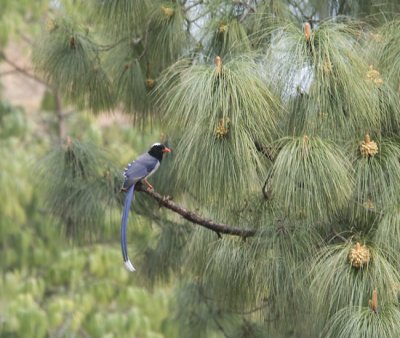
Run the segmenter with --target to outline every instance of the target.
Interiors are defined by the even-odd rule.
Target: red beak
[[[161,151],[165,153],[166,152],[170,153],[172,150],[170,148],[166,147]]]

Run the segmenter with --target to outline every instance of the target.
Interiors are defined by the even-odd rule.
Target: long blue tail
[[[123,213],[122,217],[121,228],[121,249],[125,267],[128,271],[133,272],[135,271],[135,269],[128,257],[127,246],[126,236],[127,224],[130,207],[131,205],[134,192],[134,184],[133,184],[126,193]]]

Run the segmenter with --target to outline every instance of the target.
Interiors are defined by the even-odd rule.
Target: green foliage
[[[368,37],[369,55],[369,62],[376,67],[378,71],[382,73],[381,77],[384,83],[385,95],[382,100],[383,104],[389,104],[387,119],[392,120],[390,131],[393,131],[396,135],[398,132],[398,127],[399,123],[397,111],[394,107],[398,107],[399,103],[399,89],[400,83],[399,79],[400,75],[399,71],[400,67],[398,55],[400,51],[399,49],[400,35],[398,29],[399,21],[398,19],[393,21],[389,21],[377,30],[371,32]],[[393,93],[387,92],[392,89]]]
[[[91,3],[94,9],[94,13],[98,15],[100,24],[105,26],[104,31],[113,36],[132,36],[137,33],[137,32],[144,23],[149,6],[149,1],[145,0],[124,0],[120,1],[108,0],[104,1],[100,0],[92,0]],[[114,23],[113,25],[109,25],[110,21]]]
[[[268,71],[270,82],[278,85],[283,95],[290,98],[287,133],[291,134],[300,135],[304,133],[317,133],[321,135],[331,135],[336,138],[351,137],[356,132],[362,132],[379,129],[386,112],[379,110],[379,92],[376,84],[367,79],[368,66],[357,39],[359,32],[354,26],[329,21],[321,23],[317,30],[311,32],[309,39],[305,38],[304,33],[298,27],[291,24],[282,27],[281,22],[277,30],[273,32],[276,43],[270,46],[265,63],[265,67]],[[299,112],[299,101],[301,101],[301,108]]]
[[[148,34],[149,43],[146,47],[148,50],[148,61],[152,68],[158,73],[181,56],[189,46],[190,38],[188,33],[185,29],[185,17],[184,8],[175,1],[162,1],[159,3],[155,2],[152,8],[147,28],[146,34]]]
[[[375,235],[375,239],[378,244],[379,245],[396,254],[400,251],[400,244],[396,239],[399,238],[400,224],[400,211],[398,205],[395,206],[389,207],[384,209],[384,213],[379,223],[378,223]]]
[[[377,65],[382,69],[383,73],[387,76],[389,81],[393,81],[394,88],[398,88],[399,84],[399,70],[400,68],[399,59],[397,56],[399,52],[399,44],[400,34],[398,30],[399,20],[395,20],[389,22],[382,26],[378,32],[370,37],[375,42],[376,48],[374,51],[378,54],[375,54]]]
[[[350,241],[346,243],[323,247],[312,263],[312,281],[310,286],[310,290],[312,297],[310,301],[314,304],[314,308],[316,315],[321,316],[321,322],[324,322],[324,316],[334,315],[341,308],[347,306],[355,306],[359,308],[368,303],[368,300],[371,295],[374,288],[379,290],[379,299],[387,303],[394,302],[397,298],[397,293],[396,286],[399,285],[400,279],[397,269],[394,257],[378,247],[373,247],[368,243],[366,244],[371,253],[371,258],[369,263],[360,268],[353,267],[348,258],[351,249],[355,244]]]
[[[149,101],[147,97],[146,79],[142,68],[138,60],[133,57],[135,54],[134,48],[127,45],[117,49],[115,53],[110,53],[109,60],[111,74],[114,74],[114,84],[116,88],[116,95],[118,99],[123,105],[124,111],[128,113],[137,113],[133,116],[137,119],[141,117],[146,122],[150,121],[149,117],[152,115],[149,111]]]
[[[228,17],[225,19],[221,19],[221,22],[216,21],[211,25],[210,29],[213,35],[212,36],[208,48],[210,57],[214,57],[218,55],[222,57],[228,57],[232,53],[236,53],[251,52],[251,45],[250,40],[247,34],[245,26],[235,17],[232,18]]]
[[[32,128],[21,109],[0,104],[0,248],[2,252],[0,325],[4,336],[183,337],[349,337],[398,337],[398,302],[400,279],[398,271],[399,229],[398,207],[400,186],[399,167],[399,20],[388,21],[396,12],[364,18],[362,25],[352,18],[399,6],[393,0],[358,3],[351,1],[186,1],[93,0],[89,2],[63,0],[52,3],[49,25],[33,46],[34,66],[40,76],[64,99],[44,105],[48,125]],[[147,194],[136,193],[128,233],[139,273],[130,276],[122,268],[117,242],[123,195],[118,193],[124,166],[159,138],[174,148],[151,181],[157,190],[172,197],[177,203],[208,218],[234,226],[258,230],[255,236],[244,239],[215,233],[187,223],[169,210],[162,210]],[[16,33],[21,22],[32,25],[32,36],[49,2],[5,1],[0,16],[0,44]],[[130,115],[82,118],[73,106],[71,116],[58,106],[64,103],[99,113],[115,108]],[[370,257],[362,267],[352,266],[349,256],[357,241],[367,246]],[[70,137],[49,148],[46,132],[54,127]],[[65,245],[56,223],[61,223],[65,233],[76,240],[74,248]],[[380,297],[377,312],[366,306],[375,287]],[[160,286],[177,284],[174,299]],[[142,134],[126,125],[129,119],[140,123]],[[304,34],[305,17],[313,26],[309,35]],[[138,287],[139,283],[155,289],[152,295]],[[324,20],[330,14],[348,15]],[[369,132],[373,142],[361,139]],[[28,115],[34,121],[43,113]],[[386,14],[387,22],[378,22]],[[37,175],[40,184],[32,184]]]
[[[78,27],[72,22],[65,18],[59,18],[51,21],[49,29],[41,38],[38,45],[33,51],[33,58],[37,68],[47,82],[59,90],[67,98],[82,106],[86,106],[96,112],[110,109],[114,103],[114,98],[111,92],[111,82],[102,67],[99,55],[99,48],[93,39],[88,28]]]
[[[32,195],[25,192],[32,190],[31,182],[19,180],[19,184],[24,183],[24,193],[19,195],[9,191],[10,201],[17,206],[22,205],[21,210],[22,218],[13,213],[11,219],[4,208],[0,210],[0,248],[3,253],[1,262],[0,279],[0,297],[1,301],[0,314],[1,321],[0,337],[16,336],[23,337],[71,336],[85,333],[94,336],[100,336],[111,333],[123,337],[140,335],[144,337],[162,337],[161,326],[166,316],[167,292],[160,290],[151,295],[132,283],[122,265],[118,263],[120,259],[120,249],[109,245],[77,248],[66,247],[64,239],[54,226],[54,222],[50,223],[44,215],[35,210],[34,215],[29,215],[26,205],[33,202]],[[21,156],[7,158],[7,163],[11,163],[10,159],[21,160]],[[117,235],[117,231],[113,231],[112,239]],[[1,193],[5,192],[2,185]],[[20,177],[24,176],[14,171]]]
[[[178,321],[178,325],[180,326],[179,337],[186,337],[190,336],[194,338],[213,337],[213,331],[217,330],[218,321],[221,320],[221,313],[219,313],[217,308],[209,304],[202,294],[202,288],[195,283],[187,283],[186,285],[182,285],[177,291],[176,298],[176,302],[178,306],[174,308],[174,312],[175,317]]]
[[[229,311],[249,311],[254,308],[263,308],[267,306],[271,316],[284,316],[289,313],[294,304],[299,305],[303,300],[303,295],[300,286],[306,272],[302,262],[315,254],[315,246],[319,240],[317,236],[307,228],[299,224],[292,224],[288,221],[265,214],[259,221],[263,227],[258,236],[245,240],[234,238],[225,238],[220,239],[214,234],[201,230],[195,231],[189,244],[188,249],[189,255],[186,262],[187,268],[193,276],[200,279],[200,283],[205,297],[214,301],[222,309]],[[266,213],[265,209],[261,210]]]
[[[304,136],[287,140],[280,150],[272,168],[270,182],[273,198],[277,200],[279,205],[286,213],[294,218],[308,218],[312,222],[333,219],[348,202],[351,195],[353,185],[350,164],[337,145],[326,141],[318,137],[310,137]]]
[[[400,312],[397,307],[390,303],[381,306],[378,313],[373,312],[369,307],[346,307],[337,312],[327,324],[326,329],[324,333],[325,337],[345,338],[346,337],[356,337],[365,338],[373,336],[386,337],[395,337],[400,334],[399,327],[397,324],[400,319]]]
[[[49,2],[45,0],[32,1],[28,0],[15,1],[9,0],[2,0],[0,16],[0,48],[5,46],[8,42],[16,37],[20,31],[29,28],[31,33],[37,33],[38,26],[34,27],[31,23],[39,20],[43,12],[48,9]]]
[[[166,281],[170,280],[174,273],[179,273],[183,264],[185,258],[184,253],[184,249],[191,233],[189,226],[185,225],[181,225],[163,220],[162,224],[160,225],[161,229],[154,248],[148,247],[144,254],[143,273],[147,275],[151,283],[153,284],[158,281]]]
[[[67,144],[57,147],[43,159],[40,168],[40,185],[46,192],[48,209],[60,219],[67,235],[78,239],[85,240],[91,239],[98,232],[104,230],[105,206],[115,206],[115,198],[120,185],[117,179],[117,169],[111,165],[111,160],[107,155],[92,144],[68,139]]]
[[[390,140],[383,139],[377,140],[378,148],[378,153],[373,156],[362,156],[358,148],[357,158],[355,165],[355,180],[356,184],[355,195],[355,199],[357,204],[354,210],[355,215],[366,212],[371,208],[376,212],[380,212],[398,203],[398,193],[400,190],[400,173],[398,170],[398,160],[400,157],[400,150],[397,143]]]
[[[276,121],[280,103],[257,75],[258,69],[256,64],[248,58],[239,58],[215,68],[208,65],[189,65],[184,61],[167,73],[161,86],[162,94],[160,101],[160,106],[165,114],[165,119],[172,134],[181,134],[177,141],[174,168],[179,178],[179,183],[184,185],[198,200],[211,202],[221,210],[225,207],[240,200],[240,196],[245,195],[259,184],[258,177],[264,170],[261,157],[256,148],[256,142],[268,142],[276,132]]]
[[[152,295],[137,286],[133,286],[122,266],[116,263],[119,259],[119,249],[112,249],[102,246],[90,248],[70,249],[63,247],[58,236],[54,236],[52,240],[59,243],[58,248],[48,257],[46,270],[36,269],[34,264],[29,274],[21,270],[4,272],[0,280],[2,305],[0,312],[2,323],[1,337],[7,337],[11,335],[22,337],[72,336],[84,333],[91,336],[101,336],[109,334],[114,334],[123,337],[139,336],[146,337],[162,337],[162,325],[167,313],[167,293],[161,289]],[[46,251],[52,250],[43,243],[39,248]]]
[[[10,137],[17,137],[21,136],[25,133],[26,129],[26,123],[23,109],[19,107],[15,107],[4,101],[0,101],[0,139],[7,139]]]
[[[29,177],[25,176],[26,169],[30,164],[30,160],[26,153],[16,152],[12,150],[21,147],[19,139],[28,129],[28,125],[23,110],[13,106],[6,102],[0,101],[0,196],[2,203],[0,203],[0,222],[3,217],[5,223],[9,224],[11,221],[22,222],[26,221],[26,214],[25,209],[28,208],[29,202],[32,197],[32,188],[29,182]]]

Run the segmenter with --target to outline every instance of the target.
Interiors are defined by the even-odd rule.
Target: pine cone
[[[230,120],[229,118],[223,119],[225,118],[221,118],[218,123],[218,125],[215,131],[216,137],[219,139],[225,138],[229,132],[229,124]]]
[[[381,42],[383,40],[383,36],[381,34],[377,33],[376,34],[372,33],[370,35],[373,40],[379,42]]]
[[[362,155],[362,156],[366,157],[369,156],[373,156],[377,154],[378,152],[378,147],[376,143],[377,142],[371,141],[369,134],[367,133],[365,136],[364,141],[361,142],[360,147],[360,151]]]
[[[367,264],[368,264],[371,258],[371,254],[369,249],[365,245],[361,245],[358,241],[353,248],[349,251],[348,258],[350,262],[353,267],[358,268],[362,267]]]
[[[223,23],[220,23],[218,31],[220,32],[218,33],[224,33],[228,31],[228,25]]]
[[[170,18],[171,17],[174,15],[174,9],[170,7],[161,6],[161,10],[165,16]]]
[[[215,60],[216,70],[218,74],[221,74],[222,70],[222,60],[220,56],[216,56]]]
[[[378,311],[378,299],[377,288],[374,288],[372,293],[372,297],[368,302],[370,308],[373,312],[377,313]]]
[[[69,45],[71,49],[75,49],[76,47],[76,40],[74,36],[71,36],[69,39]]]
[[[150,89],[154,88],[155,84],[155,80],[151,78],[147,78],[145,81],[146,88],[149,90],[152,90]]]
[[[380,75],[380,72],[372,67],[374,66],[372,65],[370,65],[367,74],[367,79],[372,82],[376,85],[379,86],[383,84],[384,82]]]
[[[375,206],[371,199],[368,199],[367,201],[363,203],[363,205],[366,209],[370,210],[374,210],[375,208]]]
[[[52,32],[58,28],[58,25],[56,21],[51,19],[47,21],[46,27],[47,31]]]
[[[311,32],[311,26],[309,22],[306,22],[304,25],[304,34],[305,40],[309,41],[310,40]]]

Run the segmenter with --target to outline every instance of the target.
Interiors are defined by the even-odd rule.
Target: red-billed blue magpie
[[[147,180],[159,167],[163,157],[163,154],[167,152],[171,152],[171,149],[160,143],[154,143],[147,153],[143,154],[127,166],[124,171],[124,181],[121,190],[127,192],[125,199],[121,225],[121,246],[124,263],[127,270],[133,272],[136,270],[129,259],[127,251],[126,232],[127,223],[129,211],[131,204],[136,183],[143,181],[146,183],[149,189],[153,188]]]

